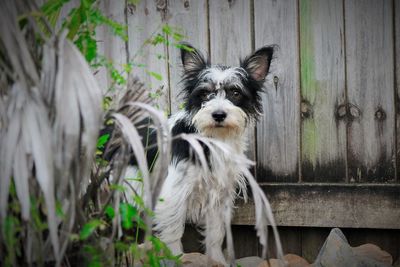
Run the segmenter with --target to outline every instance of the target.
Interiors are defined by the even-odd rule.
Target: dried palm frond
[[[0,3],[0,44],[5,50],[0,59],[2,68],[8,76],[7,82],[2,89],[1,99],[5,112],[2,116],[0,132],[0,153],[2,160],[0,164],[0,218],[2,222],[6,218],[10,184],[13,179],[22,211],[23,220],[30,220],[30,197],[44,196],[50,242],[43,242],[51,245],[52,250],[46,252],[60,264],[64,247],[69,238],[67,228],[71,229],[71,224],[61,226],[64,234],[60,236],[58,228],[61,221],[56,215],[56,199],[60,202],[67,212],[66,217],[75,217],[71,214],[76,208],[71,206],[75,201],[75,192],[83,192],[89,181],[89,173],[102,116],[101,103],[101,92],[85,60],[75,46],[63,37],[50,36],[43,44],[30,47],[35,34],[31,32],[36,26],[34,20],[29,19],[24,29],[20,28],[18,17],[32,13],[30,1],[11,1],[7,0]],[[41,192],[28,185],[38,183]],[[49,249],[45,244],[45,248],[26,247],[32,249]],[[36,255],[31,251],[27,251],[25,255]],[[36,259],[28,258],[28,263]]]

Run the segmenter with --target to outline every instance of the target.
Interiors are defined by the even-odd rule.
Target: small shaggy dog
[[[230,67],[219,65],[211,65],[202,55],[199,51],[189,45],[181,49],[181,56],[184,72],[182,83],[184,87],[182,93],[186,104],[185,109],[172,116],[169,121],[173,136],[185,133],[196,133],[202,136],[216,139],[228,145],[235,154],[244,156],[247,146],[248,132],[262,110],[261,99],[260,95],[265,77],[268,73],[273,53],[273,47],[268,46],[260,49],[243,60],[239,67]],[[226,155],[215,155],[204,148],[210,170],[205,174],[190,152],[190,145],[186,140],[178,139],[172,143],[172,160],[169,166],[168,174],[161,191],[160,198],[164,200],[157,203],[155,214],[155,229],[160,239],[166,243],[174,254],[183,253],[181,239],[186,221],[202,226],[205,239],[206,254],[215,260],[226,263],[222,250],[222,245],[225,234],[225,222],[230,223],[235,199],[239,191],[246,192],[246,181],[236,164]]]

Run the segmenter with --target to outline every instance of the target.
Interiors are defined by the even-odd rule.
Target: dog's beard
[[[222,122],[216,122],[212,117],[212,113],[217,109],[213,105],[209,105],[204,107],[197,112],[193,118],[192,122],[197,129],[201,135],[208,137],[225,140],[230,139],[238,138],[243,135],[246,127],[247,121],[247,117],[243,110],[231,104],[232,105],[228,105],[222,109],[227,113],[226,119]]]

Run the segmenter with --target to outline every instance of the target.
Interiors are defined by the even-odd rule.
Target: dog
[[[202,136],[222,141],[236,154],[245,156],[248,140],[248,131],[252,129],[255,122],[262,112],[261,94],[263,90],[263,84],[269,70],[274,50],[274,46],[266,46],[259,49],[241,61],[240,66],[236,67],[231,67],[220,65],[212,65],[199,51],[189,44],[185,44],[181,49],[181,59],[183,67],[182,93],[185,104],[185,108],[169,118],[170,129],[173,136],[195,133]],[[190,145],[186,140],[178,139],[172,142],[172,157],[167,176],[160,193],[160,200],[155,207],[155,224],[154,229],[161,240],[166,243],[172,252],[176,255],[183,253],[181,240],[184,230],[186,221],[201,226],[207,255],[213,259],[227,265],[222,249],[225,233],[225,222],[230,223],[235,200],[238,195],[238,191],[246,192],[246,182],[236,164],[226,155],[217,155],[205,152],[210,171],[206,174],[201,170],[201,166],[193,160],[190,151]]]

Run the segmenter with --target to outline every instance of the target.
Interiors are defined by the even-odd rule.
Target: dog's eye
[[[242,94],[239,90],[233,90],[231,94],[233,97],[233,98],[237,99],[241,98]]]
[[[208,93],[207,99],[210,100],[214,98],[215,98],[216,94],[214,93],[210,93],[209,95]]]

